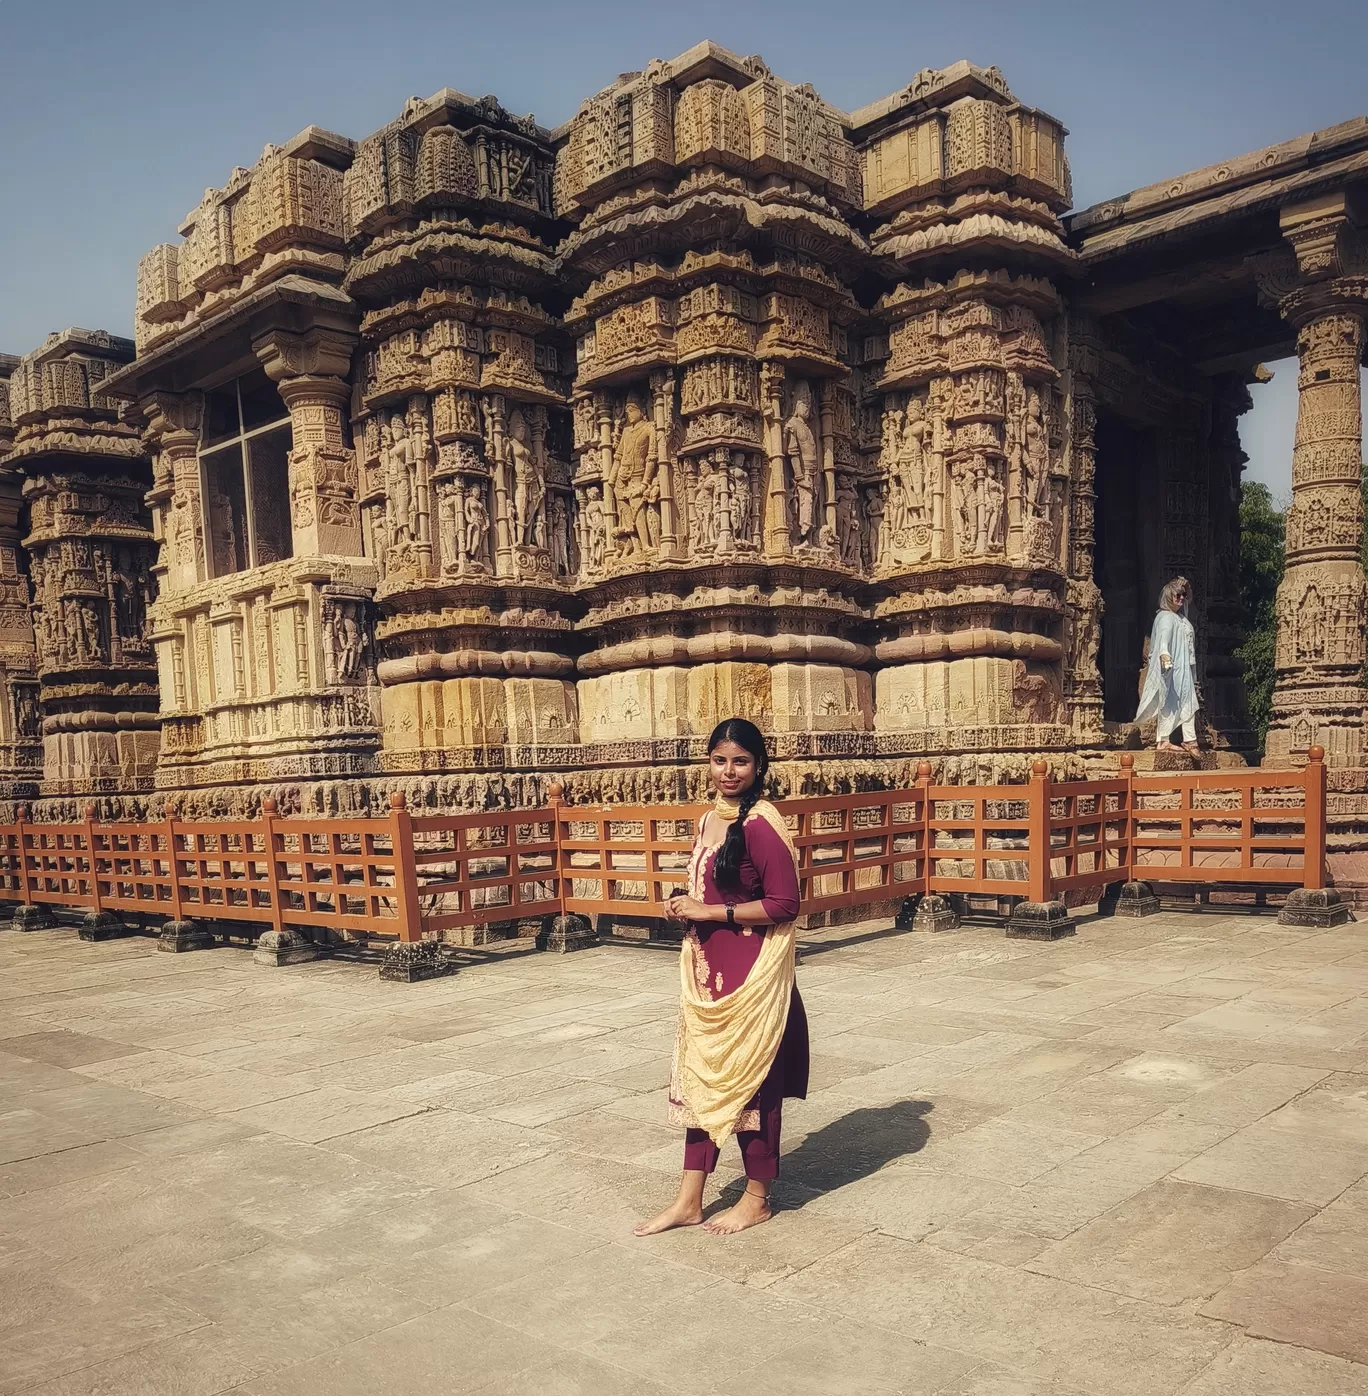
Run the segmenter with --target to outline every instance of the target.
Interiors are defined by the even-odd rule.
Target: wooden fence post
[[[557,901],[560,915],[565,915],[566,887],[567,879],[562,876],[563,864],[561,842],[561,828],[560,811],[563,803],[564,785],[558,780],[554,780],[549,783],[547,790],[547,806],[551,813],[551,836],[554,847],[553,858]]]
[[[217,944],[214,935],[205,925],[184,916],[184,899],[181,888],[179,864],[178,833],[175,802],[168,800],[166,804],[166,834],[170,864],[173,917],[162,925],[157,949],[171,953],[181,953],[201,949],[212,949]],[[198,853],[197,846],[191,851]]]
[[[83,809],[83,823],[87,865],[89,870],[92,911],[98,916],[102,910],[102,900],[100,892],[96,866],[94,827],[95,806],[88,802]]]
[[[1126,878],[1110,903],[1113,914],[1125,918],[1136,918],[1157,914],[1162,908],[1149,883],[1137,878],[1135,839],[1137,828],[1134,755],[1127,751],[1120,756],[1121,773],[1126,782],[1125,800],[1126,810]]]
[[[406,798],[401,790],[390,795],[390,823],[395,872],[399,941],[412,943],[422,941],[421,910],[419,900],[412,820],[406,808]]]
[[[295,929],[285,927],[276,859],[276,815],[278,807],[273,797],[265,797],[262,806],[262,818],[265,828],[272,902],[271,928],[259,935],[253,949],[253,963],[276,967],[313,960],[321,954],[318,944]],[[334,895],[340,908],[341,888],[334,888]],[[301,866],[307,865],[306,851],[301,847]]]
[[[960,923],[958,913],[951,897],[930,891],[934,865],[934,808],[931,796],[932,768],[930,761],[923,760],[918,763],[915,787],[922,796],[921,830],[922,874],[920,894],[911,894],[904,902],[894,924],[899,928],[933,932],[957,929]]]
[[[89,879],[91,905],[78,931],[79,938],[85,941],[98,942],[125,934],[127,930],[120,917],[113,913],[105,911],[100,887],[99,870],[95,838],[95,805],[88,802],[83,809],[83,833]],[[111,835],[110,863],[112,876],[115,852]],[[78,860],[77,865],[78,887],[80,877]]]
[[[1134,839],[1135,829],[1135,793],[1134,786],[1135,770],[1133,752],[1124,752],[1120,758],[1121,774],[1126,784],[1123,800],[1124,856],[1123,868],[1125,873],[1124,882],[1134,881],[1135,859]]]
[[[1307,762],[1303,772],[1304,796],[1304,833],[1303,886],[1290,892],[1278,916],[1278,924],[1322,928],[1343,925],[1350,919],[1350,910],[1339,891],[1326,886],[1326,772],[1323,747],[1315,745],[1309,748]]]
[[[571,899],[573,888],[565,851],[562,846],[562,809],[564,801],[564,787],[561,781],[553,780],[548,787],[548,806],[551,810],[555,848],[559,910],[539,939],[542,948],[562,953],[598,945],[598,935],[589,918],[567,911],[567,902]],[[649,819],[646,828],[647,856],[649,864],[650,828]],[[650,873],[655,870],[648,866],[646,870],[648,895],[651,886]]]
[[[1051,779],[1047,762],[1038,758],[1033,764],[1028,789],[1027,901],[1017,904],[1007,922],[1007,936],[1051,940],[1075,933],[1064,901],[1054,899],[1052,882],[1051,805]]]
[[[35,903],[32,898],[36,885],[30,868],[29,851],[30,826],[28,805],[20,803],[16,812],[16,827],[18,841],[22,902],[13,913],[12,927],[16,930],[34,930],[53,925],[53,919],[46,905]]]
[[[1050,781],[1047,763],[1039,759],[1033,763],[1028,789],[1028,902],[1043,904],[1052,901],[1052,885],[1050,821]]]
[[[1325,887],[1326,823],[1326,767],[1324,763],[1324,749],[1317,745],[1309,748],[1307,762],[1303,772],[1304,790],[1304,834],[1303,889],[1318,890]]]
[[[406,808],[406,799],[402,790],[390,793],[389,825],[393,858],[399,939],[391,944],[379,972],[382,979],[400,982],[414,982],[429,979],[453,971],[454,966],[444,958],[438,940],[423,940],[412,820]]]
[[[266,796],[262,803],[262,818],[268,886],[271,905],[271,927],[278,935],[283,929],[282,891],[278,874],[276,820],[279,805],[274,797]]]
[[[181,892],[178,850],[178,834],[176,826],[175,807],[173,802],[168,801],[166,805],[165,835],[167,844],[171,889],[173,920],[179,923],[183,918],[183,900]]]

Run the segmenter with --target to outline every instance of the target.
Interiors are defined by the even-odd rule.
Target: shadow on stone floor
[[[931,1129],[926,1117],[934,1108],[932,1101],[906,1100],[883,1106],[860,1107],[810,1133],[795,1149],[783,1155],[780,1179],[774,1197],[785,1210],[798,1210],[813,1198],[837,1190],[870,1175],[899,1158],[918,1153],[930,1139]],[[731,1194],[744,1188],[744,1177],[728,1185],[715,1207],[730,1205]]]

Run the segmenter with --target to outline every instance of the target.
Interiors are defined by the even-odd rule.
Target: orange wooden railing
[[[197,918],[416,941],[457,928],[567,914],[629,918],[659,918],[671,890],[683,884],[699,806],[572,806],[553,784],[551,800],[540,809],[412,817],[399,793],[382,819],[282,819],[269,799],[259,819],[136,824],[98,823],[34,824],[21,807],[17,821],[0,827],[0,897],[16,902],[179,921]],[[803,912],[818,915],[897,901],[922,893],[979,894],[1037,902],[1086,901],[1118,882],[1141,880],[1319,888],[1325,886],[1326,776],[1322,750],[1313,746],[1306,767],[1293,773],[1246,769],[1140,775],[1126,753],[1117,777],[1056,783],[1039,761],[1026,785],[936,786],[924,761],[913,789],[779,801],[798,848]]]

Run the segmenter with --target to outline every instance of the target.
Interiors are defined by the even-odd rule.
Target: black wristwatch
[[[726,913],[726,921],[727,925],[734,928],[737,924],[735,918],[735,908],[734,904],[727,904]]]

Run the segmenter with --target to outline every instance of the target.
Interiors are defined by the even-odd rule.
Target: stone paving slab
[[[455,976],[416,985],[382,984],[365,965],[334,960],[270,970],[238,948],[167,957],[139,937],[90,945],[63,929],[0,936],[0,1395],[290,1396],[451,1392],[514,1396],[919,1392],[950,1396],[1368,1396],[1368,927],[1290,930],[1260,917],[1167,915],[1131,923],[1084,918],[1066,942],[1009,941],[987,926],[931,937],[868,924],[811,933],[798,975],[814,1033],[812,1096],[785,1106],[785,1164],[773,1223],[727,1241],[694,1230],[635,1241],[630,1225],[670,1196],[681,1157],[662,1099],[676,1017],[677,960],[669,947],[612,945],[569,956],[471,952]],[[707,1195],[713,1211],[741,1180],[731,1149]]]

